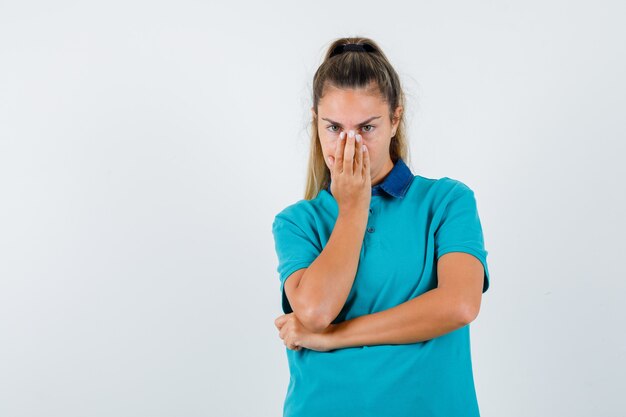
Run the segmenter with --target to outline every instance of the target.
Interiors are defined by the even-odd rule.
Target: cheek
[[[370,154],[370,159],[378,150],[381,146],[381,141],[379,138],[372,136],[368,137],[365,137],[363,142],[367,147]]]
[[[334,155],[337,144],[338,138],[335,138],[331,135],[320,135],[320,141],[325,154],[328,155]]]

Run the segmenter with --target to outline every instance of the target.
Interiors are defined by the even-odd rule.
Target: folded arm
[[[386,310],[352,319],[333,325],[328,333],[330,349],[334,349],[357,346],[385,344],[403,344],[414,343],[431,339],[465,326],[477,317],[481,303],[484,273],[483,265],[475,256],[462,252],[450,252],[440,257],[437,265],[438,287],[410,300]]]
[[[367,221],[367,210],[352,211],[346,210],[339,214],[331,235],[324,249],[309,267],[295,272],[285,280],[285,293],[296,316],[303,325],[310,330],[316,332],[324,331],[339,313],[343,307],[353,285],[358,266],[359,258]]]

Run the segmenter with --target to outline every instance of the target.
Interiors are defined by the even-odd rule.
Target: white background
[[[626,291],[624,248],[626,107],[625,6],[620,1],[344,2],[235,2],[177,1],[37,2],[0,2],[0,413],[3,417],[164,416],[280,416],[288,382],[287,357],[273,320],[282,314],[271,223],[276,212],[303,197],[308,141],[312,77],[332,39],[362,34],[378,42],[400,75],[409,100],[407,108],[413,173],[433,178],[448,176],[461,180],[475,191],[482,222],[492,281],[472,330],[472,355],[478,399],[483,417],[550,416],[624,416],[623,376],[626,372],[625,312],[620,305]]]

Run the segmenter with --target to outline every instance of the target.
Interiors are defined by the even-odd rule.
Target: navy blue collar
[[[414,175],[409,168],[401,158],[399,158],[394,165],[393,169],[387,175],[382,182],[372,187],[372,196],[377,195],[381,195],[385,193],[393,197],[402,198],[406,193],[414,177]],[[330,186],[330,179],[326,189],[331,195]]]

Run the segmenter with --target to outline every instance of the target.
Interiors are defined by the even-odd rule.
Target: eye
[[[365,125],[361,128],[365,133],[369,133],[372,132],[375,128],[375,126],[373,125]],[[334,133],[338,133],[338,126],[336,125],[329,125],[328,124],[327,129]]]

